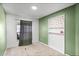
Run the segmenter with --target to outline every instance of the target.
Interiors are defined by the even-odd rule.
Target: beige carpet
[[[12,48],[8,48],[5,53],[4,55],[7,56],[66,56],[64,55],[59,52],[48,47],[40,43],[34,43],[31,45],[23,46]]]

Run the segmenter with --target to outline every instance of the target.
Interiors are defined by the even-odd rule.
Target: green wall
[[[79,26],[78,26],[78,19],[79,19],[79,16],[78,15],[79,15],[79,6],[74,5],[54,13],[56,13],[51,14],[39,19],[39,25],[40,25],[39,30],[40,30],[40,39],[39,40],[42,42],[45,43],[45,42],[48,42],[48,34],[44,34],[48,32],[48,30],[47,30],[48,28],[47,27],[48,27],[48,20],[50,18],[64,13],[65,14],[65,47],[64,48],[65,48],[65,51],[64,52],[65,52],[65,54],[68,54],[72,56],[74,55],[76,55],[76,41],[78,42],[77,44],[78,47],[77,48],[78,50],[77,50],[77,53],[79,53],[79,39],[78,38],[79,36],[78,35],[79,35]],[[75,40],[75,30],[78,33],[78,35],[77,35],[78,37],[77,37],[77,40]],[[76,18],[77,18],[77,24],[75,23],[76,22],[76,19],[75,19],[76,13],[78,14]],[[77,26],[77,28],[75,29],[75,26]],[[43,30],[44,27],[46,28]],[[44,30],[46,30],[45,32]],[[76,7],[78,7],[76,8]],[[76,11],[76,10],[78,10]],[[44,23],[44,22],[46,22]],[[45,37],[43,38],[43,37]],[[47,38],[45,39],[45,38]],[[77,13],[78,12],[78,13]],[[43,32],[44,31],[44,32]],[[78,32],[77,31],[78,31]],[[78,55],[79,55],[79,54]]]
[[[40,26],[39,24],[40,29],[39,32],[39,37],[40,39],[39,40],[44,43],[47,44],[48,44],[48,26],[47,22],[48,24],[48,20],[45,16],[45,18],[41,18],[39,21]],[[43,19],[43,20],[42,21],[42,19]]]
[[[0,3],[0,55],[4,55],[3,54],[5,50],[5,13]]]
[[[76,11],[75,9],[76,13],[76,23],[75,21],[76,27],[75,25],[76,29],[76,33],[75,31],[76,38],[75,36],[76,42],[76,55],[78,55],[79,57],[79,4],[76,5]]]
[[[71,6],[71,7],[65,9],[65,53],[71,55],[75,55],[75,6]]]

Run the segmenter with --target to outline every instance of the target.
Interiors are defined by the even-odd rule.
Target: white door
[[[64,20],[65,18],[63,13],[62,15],[60,15],[53,17],[49,19],[48,20],[48,45],[52,48],[62,53],[64,53]]]

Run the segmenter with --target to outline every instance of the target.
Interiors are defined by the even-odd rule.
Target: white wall
[[[39,40],[39,23],[37,19],[32,19],[20,18],[10,14],[7,14],[6,17],[7,31],[7,48],[15,47],[18,46],[17,41],[17,33],[16,35],[17,29],[17,20],[16,19],[24,20],[28,21],[32,21],[32,42],[38,42]]]
[[[37,20],[33,20],[32,25],[32,38],[33,38],[32,42],[39,42],[39,21]]]
[[[48,20],[48,43],[49,47],[50,47],[64,54],[64,15],[60,15],[58,16],[52,17],[49,19]],[[63,31],[63,33],[60,32]]]
[[[7,30],[7,48],[14,47],[16,47],[17,46],[16,41],[17,41],[16,28],[16,20],[15,16],[8,14],[7,13],[6,18]]]

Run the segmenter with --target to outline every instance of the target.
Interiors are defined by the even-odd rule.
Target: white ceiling
[[[33,19],[37,18],[41,18],[42,17],[50,14],[65,8],[70,6],[74,4],[75,3],[4,3],[3,6],[6,12],[12,14],[24,17],[29,18],[33,18]],[[37,10],[33,10],[32,11],[31,6],[37,6],[39,8]]]

